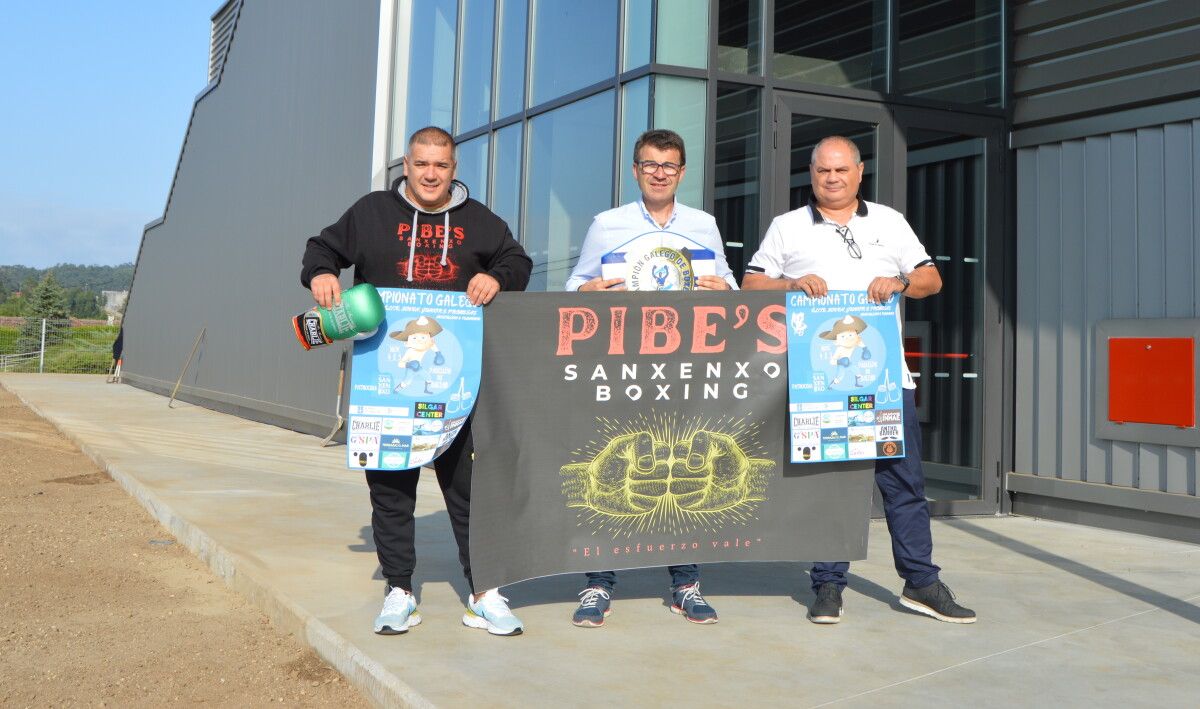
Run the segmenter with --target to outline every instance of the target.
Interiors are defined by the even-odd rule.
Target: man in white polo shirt
[[[713,272],[699,275],[695,279],[696,290],[736,290],[737,284],[724,256],[724,246],[713,216],[676,202],[675,194],[686,172],[686,154],[683,138],[671,130],[655,129],[644,132],[636,142],[632,170],[642,192],[639,200],[601,213],[595,217],[582,246],[580,258],[565,286],[566,291],[625,291],[628,285],[625,276],[603,277],[602,262],[606,256],[623,252],[634,258],[653,247],[668,247],[677,251],[687,249],[694,266],[704,256]],[[698,564],[668,566],[671,577],[672,611],[694,623],[711,624],[717,621],[717,614],[700,593]],[[614,571],[588,572],[587,586],[579,593],[581,600],[571,622],[580,627],[601,627],[610,611],[610,598],[617,579]]]
[[[866,290],[872,302],[882,303],[898,293],[911,298],[922,298],[938,293],[943,285],[938,270],[904,217],[893,209],[857,197],[864,167],[857,147],[848,138],[833,136],[821,140],[813,150],[810,170],[813,192],[809,205],[774,218],[746,271],[744,289],[801,290],[811,297],[822,297],[830,290]],[[920,432],[915,406],[915,384],[905,365],[903,406],[905,458],[876,460],[876,481],[882,493],[897,573],[906,581],[899,601],[907,608],[947,622],[974,623],[975,612],[957,604],[950,589],[938,579],[940,568],[932,563],[932,541],[920,451]],[[810,573],[815,598],[808,617],[814,624],[840,623],[848,562],[817,562]]]

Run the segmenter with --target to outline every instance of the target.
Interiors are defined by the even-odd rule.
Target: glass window
[[[535,0],[530,97],[527,104],[535,106],[614,76],[616,72],[618,0]]]
[[[638,185],[631,168],[634,159],[633,151],[638,137],[649,128],[650,111],[649,106],[649,93],[650,77],[645,77],[626,84],[622,88],[621,131],[621,144],[616,163],[620,184],[620,192],[619,203],[623,204],[634,201],[640,197]]]
[[[997,106],[1001,103],[1001,45],[1002,29],[1001,0],[977,0],[965,3],[954,0],[900,0],[898,7],[898,61],[897,92],[913,96],[971,104]]]
[[[397,12],[397,49],[392,117],[392,159],[404,155],[408,135],[425,126],[434,125],[450,130],[453,117],[453,97],[455,46],[458,0],[411,0],[410,31],[404,31],[406,24]]]
[[[499,4],[499,45],[497,50],[495,118],[501,118],[521,111],[524,107],[528,0],[502,0]]]
[[[723,71],[758,74],[761,69],[761,0],[719,0],[718,14],[717,61],[717,68]]]
[[[515,237],[520,240],[520,219],[522,149],[524,124],[517,123],[495,131],[494,138],[492,181],[492,188],[490,192],[490,208],[508,224]]]
[[[985,172],[986,143],[980,138],[927,129],[908,128],[906,217],[929,253],[935,258],[944,284],[941,297],[904,300],[906,354],[910,370],[919,376],[918,413],[925,407],[935,414],[921,419],[922,455],[925,462],[927,495],[931,499],[968,499],[981,497],[985,408],[983,399],[984,373],[982,353],[985,341],[984,306],[988,284],[986,265],[987,179]],[[917,357],[923,352],[934,356]]]
[[[650,51],[651,29],[653,0],[625,0],[625,4],[622,71],[626,71],[650,64]]]
[[[701,68],[708,68],[708,1],[698,2],[694,0],[658,0],[655,62],[659,63]]]
[[[702,80],[660,75],[655,77],[654,117],[652,123],[655,128],[666,128],[679,133],[684,140],[687,157],[685,178],[680,184],[676,199],[687,205],[700,209],[704,208],[705,164],[705,138],[707,98],[706,82]]]
[[[534,262],[529,290],[560,290],[578,258],[580,246],[594,215],[611,207],[614,163],[614,91],[609,90],[536,117],[529,122],[526,170],[524,246]]]
[[[757,248],[759,242],[760,107],[760,89],[732,84],[719,84],[717,93],[715,138],[716,144],[714,215],[726,245],[728,263],[740,280],[745,263]],[[744,243],[744,247],[728,245]]]
[[[457,171],[456,178],[467,186],[471,197],[483,203],[487,204],[488,184],[488,156],[489,138],[486,134],[458,144],[457,149]]]
[[[864,0],[852,3],[822,3],[805,0],[777,0],[775,12],[775,42],[772,73],[778,78],[843,87],[882,90],[886,89],[886,0]]]
[[[463,8],[458,65],[458,110],[454,133],[464,133],[488,123],[490,119],[492,76],[492,55],[494,28],[494,12],[495,4],[493,0],[463,0]]]

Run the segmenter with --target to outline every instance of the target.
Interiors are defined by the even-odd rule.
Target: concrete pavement
[[[562,576],[523,583],[504,590],[528,631],[517,638],[497,638],[459,624],[466,589],[434,476],[422,478],[417,514],[418,569],[414,580],[424,622],[405,636],[381,637],[370,632],[383,592],[370,535],[370,509],[362,476],[344,468],[344,447],[320,448],[316,438],[178,403],[169,410],[165,398],[92,375],[4,375],[0,383],[72,438],[185,544],[278,624],[306,641],[368,695],[383,705],[563,706],[584,704],[734,706],[908,706],[929,702],[986,707],[1026,704],[1066,706],[1195,706],[1200,695],[1200,546],[1024,518],[964,518],[934,522],[935,559],[962,602],[980,613],[977,625],[953,626],[912,614],[895,602],[901,584],[892,568],[886,528],[872,524],[868,560],[854,564],[841,625],[817,627],[804,620],[810,595],[803,564],[718,564],[704,567],[703,590],[722,618],[715,626],[694,626],[669,613],[665,570],[622,572],[609,621],[603,629],[577,629],[569,621],[580,579]]]

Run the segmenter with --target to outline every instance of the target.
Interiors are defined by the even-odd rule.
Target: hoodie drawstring
[[[407,281],[413,282],[413,263],[415,256],[415,248],[417,228],[417,222],[421,211],[417,210],[414,213],[411,233],[407,273]],[[444,268],[447,264],[449,235],[450,226],[449,221],[449,212],[444,212],[444,228],[443,245],[440,263]]]
[[[449,213],[448,209],[445,213],[445,219],[444,236],[442,254],[440,263],[443,268],[447,265],[448,242],[450,229],[449,220]]]
[[[419,210],[414,210],[412,227],[410,233],[410,247],[407,270],[407,281],[413,282],[413,264],[415,257],[415,247],[417,235],[417,224],[420,212]]]

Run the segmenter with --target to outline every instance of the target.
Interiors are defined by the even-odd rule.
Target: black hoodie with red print
[[[532,264],[524,250],[514,238],[505,222],[476,200],[470,199],[466,186],[456,180],[451,183],[451,198],[447,206],[438,212],[426,212],[410,202],[404,192],[404,177],[394,181],[391,190],[374,191],[359,199],[339,220],[308,240],[302,262],[301,283],[308,288],[313,277],[323,273],[337,274],[352,264],[355,268],[355,284],[366,282],[376,286],[441,290],[465,291],[470,280],[478,273],[486,273],[497,279],[503,291],[521,291],[527,287]]]

